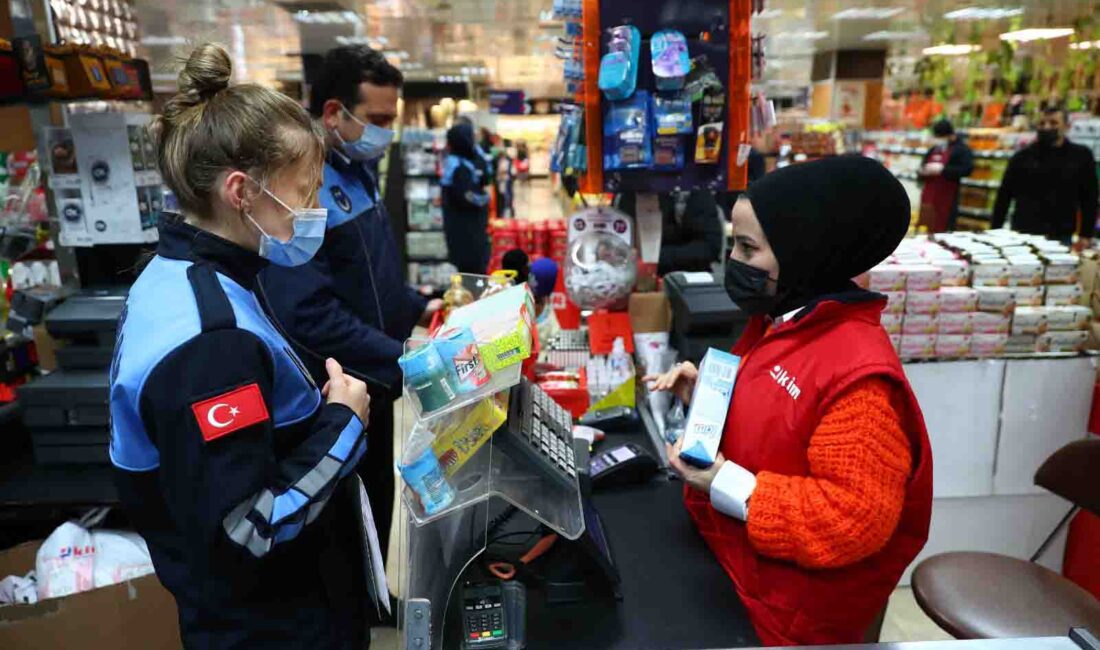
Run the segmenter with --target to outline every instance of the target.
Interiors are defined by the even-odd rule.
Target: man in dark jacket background
[[[1011,221],[1012,228],[1019,232],[1043,235],[1070,245],[1076,231],[1079,247],[1090,247],[1095,229],[1098,194],[1097,172],[1093,155],[1087,147],[1073,143],[1066,138],[1067,120],[1065,112],[1059,108],[1045,108],[1037,125],[1037,141],[1016,153],[1009,161],[996,201],[992,217],[992,226],[997,229],[1005,224],[1010,201],[1016,201]]]
[[[712,263],[720,259],[724,234],[714,193],[702,190],[659,194],[659,204],[662,215],[662,230],[658,274],[662,276],[672,271],[710,271]],[[636,217],[636,195],[631,191],[618,196],[617,206],[622,212]]]

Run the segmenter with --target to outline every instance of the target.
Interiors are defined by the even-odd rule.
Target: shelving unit
[[[447,287],[450,276],[457,270],[448,262],[443,231],[441,189],[439,183],[442,155],[445,144],[445,130],[409,129],[402,134],[401,161],[405,182],[403,191],[405,230],[404,239],[407,267],[407,279],[412,285],[431,286],[440,292]]]

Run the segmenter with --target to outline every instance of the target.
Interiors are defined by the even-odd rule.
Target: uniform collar
[[[268,265],[268,261],[256,253],[227,240],[185,222],[180,215],[165,215],[159,226],[159,241],[156,253],[165,258],[209,263],[214,266],[216,271],[225,275],[246,288],[253,286],[256,275]]]
[[[336,172],[342,175],[353,175],[366,187],[373,200],[377,192],[377,182],[365,163],[354,161],[343,153],[338,147],[333,147],[327,154],[326,161]]]

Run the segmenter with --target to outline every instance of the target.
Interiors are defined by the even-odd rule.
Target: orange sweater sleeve
[[[871,377],[852,384],[830,407],[811,436],[808,449],[809,475],[804,477],[760,472],[748,506],[747,530],[751,544],[762,555],[792,561],[807,568],[832,568],[852,564],[879,551],[893,534],[900,518],[912,461],[909,443],[891,401],[892,386],[882,378]]]

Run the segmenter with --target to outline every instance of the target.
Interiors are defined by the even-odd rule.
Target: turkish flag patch
[[[269,420],[269,415],[261,393],[258,384],[252,383],[206,400],[192,404],[192,409],[205,441],[209,442],[233,432]]]

